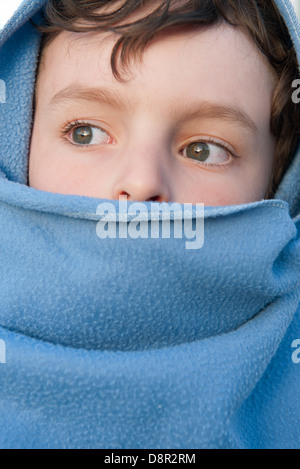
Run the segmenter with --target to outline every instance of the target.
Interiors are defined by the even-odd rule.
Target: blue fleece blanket
[[[0,448],[300,448],[300,366],[296,347],[300,336],[300,151],[295,155],[294,162],[284,179],[274,200],[232,207],[204,208],[205,243],[200,250],[186,249],[187,237],[103,239],[99,238],[99,200],[41,192],[25,186],[35,72],[40,38],[28,20],[39,11],[45,1],[25,1],[0,36],[0,77],[5,83],[5,103],[0,104],[0,124],[1,132],[0,167]],[[300,28],[289,1],[277,1],[299,55]],[[201,217],[194,207],[184,218],[196,225]],[[115,207],[117,224],[130,225],[118,212],[118,202],[109,201]],[[170,225],[173,231],[178,213],[172,213]],[[165,205],[159,224],[170,215]]]

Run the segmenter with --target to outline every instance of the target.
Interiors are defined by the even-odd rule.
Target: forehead
[[[72,85],[76,82],[79,86],[91,87],[109,85],[142,102],[147,94],[153,104],[152,96],[155,92],[156,101],[161,104],[171,96],[179,95],[191,100],[194,94],[201,94],[202,99],[226,100],[254,108],[261,103],[261,99],[270,100],[275,86],[275,79],[268,61],[260,52],[249,36],[240,28],[234,28],[224,23],[210,27],[202,28],[178,29],[174,32],[158,35],[145,50],[141,63],[133,62],[124,83],[119,83],[112,74],[110,62],[112,50],[116,42],[116,37],[110,34],[96,33],[87,33],[79,34],[65,31],[55,38],[46,49],[43,55],[43,61],[37,87],[42,87],[44,95],[53,95],[63,88]]]

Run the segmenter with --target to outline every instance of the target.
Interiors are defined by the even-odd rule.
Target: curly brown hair
[[[121,81],[122,75],[117,65],[119,57],[122,67],[128,67],[130,59],[140,57],[147,46],[157,34],[179,26],[196,25],[210,26],[224,21],[234,27],[242,27],[248,32],[259,49],[268,60],[277,78],[277,82],[272,101],[270,128],[277,141],[272,175],[266,198],[273,198],[283,176],[291,162],[299,142],[300,126],[300,107],[292,101],[292,84],[299,76],[299,67],[295,50],[291,41],[288,30],[273,0],[155,0],[78,0],[49,0],[45,8],[43,24],[37,28],[42,32],[41,52],[64,30],[80,33],[92,31],[111,32],[119,35],[111,55],[111,66],[115,78]],[[137,17],[129,19],[135,13],[143,13]]]

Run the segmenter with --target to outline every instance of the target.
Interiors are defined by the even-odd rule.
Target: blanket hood
[[[0,448],[300,448],[300,426],[299,369],[293,358],[293,346],[300,337],[300,147],[296,153],[274,199],[240,206],[205,208],[204,212],[192,206],[186,211],[178,204],[173,211],[167,203],[156,220],[161,230],[166,220],[170,225],[170,237],[151,236],[152,204],[146,203],[137,221],[134,204],[128,204],[125,216],[117,202],[42,192],[27,187],[27,163],[32,122],[33,97],[40,38],[29,19],[38,22],[45,0],[26,0],[0,34],[0,223],[0,422]],[[290,1],[276,0],[277,5],[289,29],[292,40],[300,59],[300,26]],[[101,220],[99,206],[107,202],[114,210],[110,219],[120,230],[131,225],[136,237],[112,238],[105,236],[108,220]],[[204,244],[197,249],[186,249],[191,233],[204,235]],[[189,228],[182,237],[174,235],[178,222],[187,224]]]

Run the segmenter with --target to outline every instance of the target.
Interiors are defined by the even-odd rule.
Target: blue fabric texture
[[[46,1],[25,1],[0,35],[0,78],[5,84],[5,102],[0,104],[1,143],[0,148],[0,336],[3,364],[0,358],[0,448],[122,448],[170,448],[263,449],[300,447],[300,365],[292,360],[294,340],[300,339],[300,151],[296,152],[293,163],[282,182],[275,199],[240,206],[204,208],[205,242],[200,250],[187,250],[185,238],[101,239],[96,235],[99,222],[98,205],[105,201],[85,197],[60,195],[35,190],[26,185],[35,75],[40,39],[29,19],[37,16]],[[290,1],[276,0],[277,5],[290,31],[291,37],[300,58],[300,27]],[[119,214],[117,201],[108,201],[115,207],[118,225],[131,223]],[[184,219],[196,224],[199,216],[194,206]],[[172,230],[179,211],[170,217]]]

